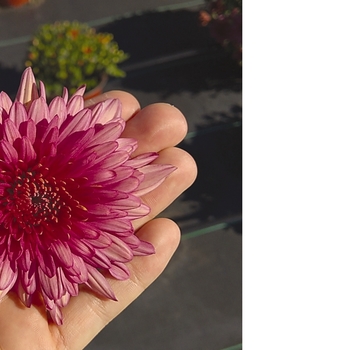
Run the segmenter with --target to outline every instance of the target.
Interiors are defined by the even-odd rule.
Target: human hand
[[[186,121],[181,112],[171,105],[161,103],[148,106],[141,110],[138,102],[132,95],[119,91],[113,91],[86,102],[87,107],[108,98],[119,98],[123,107],[122,118],[128,122],[122,136],[138,139],[138,147],[134,155],[155,150],[160,154],[154,163],[171,164],[177,167],[176,171],[169,175],[159,187],[141,198],[151,209],[150,214],[133,222],[138,237],[151,243],[155,248],[156,254],[143,257],[135,257],[128,265],[130,272],[130,279],[121,282],[107,276],[109,282],[119,301],[113,301],[102,298],[83,285],[78,296],[72,297],[67,306],[62,309],[64,323],[61,327],[47,321],[46,309],[39,301],[28,308],[22,305],[16,294],[9,292],[0,303],[0,349],[7,349],[11,350],[24,349],[82,349],[114,318],[118,315],[150,285],[162,272],[179,244],[180,234],[178,226],[169,219],[153,219],[187,188],[192,184],[196,176],[196,167],[192,157],[182,150],[175,147],[185,136],[187,129]]]

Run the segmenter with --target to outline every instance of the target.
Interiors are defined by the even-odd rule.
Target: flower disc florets
[[[154,249],[151,244],[138,239],[134,232],[132,221],[148,214],[150,209],[139,198],[158,186],[175,168],[170,165],[150,164],[158,157],[158,153],[147,153],[132,158],[133,151],[137,148],[137,140],[119,137],[126,126],[121,116],[121,103],[111,98],[90,108],[84,108],[83,95],[85,88],[81,88],[69,99],[65,88],[62,97],[56,97],[47,105],[44,84],[40,83],[39,92],[32,72],[29,67],[23,74],[18,94],[13,103],[5,92],[0,92],[0,300],[11,290],[15,291],[26,306],[31,307],[33,294],[40,295],[52,319],[58,324],[62,323],[61,308],[67,304],[71,296],[78,294],[80,284],[84,284],[103,296],[117,300],[101,270],[108,271],[115,279],[124,280],[130,276],[126,263],[132,260],[134,256],[154,254]]]

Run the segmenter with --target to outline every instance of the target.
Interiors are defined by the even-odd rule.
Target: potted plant
[[[51,24],[45,24],[39,28],[33,37],[28,51],[28,58],[24,65],[32,67],[33,71],[37,78],[45,83],[46,89],[48,96],[60,94],[63,86],[67,87],[71,94],[80,86],[85,84],[88,91],[96,87],[106,76],[119,77],[124,77],[126,73],[117,66],[128,58],[128,54],[119,49],[118,45],[113,39],[113,35],[109,33],[97,33],[95,29],[86,24],[75,21],[74,22],[64,21]]]
[[[29,0],[0,0],[0,8],[1,6],[8,7],[19,7],[29,2]]]
[[[229,51],[234,59],[241,64],[242,56],[242,0],[207,0],[207,10],[200,11],[199,15],[199,19],[202,26],[209,26],[209,30],[212,37],[222,46]]]

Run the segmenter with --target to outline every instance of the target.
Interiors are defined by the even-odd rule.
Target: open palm
[[[119,301],[113,301],[102,298],[89,289],[82,286],[78,297],[72,297],[68,305],[63,308],[63,325],[59,326],[47,321],[46,310],[39,300],[30,308],[25,307],[19,300],[16,294],[9,292],[0,303],[0,350],[45,349],[82,349],[114,318],[144,291],[159,275],[164,269],[179,244],[180,235],[178,226],[169,219],[153,219],[185,190],[192,184],[196,176],[196,167],[192,157],[182,150],[175,147],[184,137],[187,131],[187,126],[185,118],[179,110],[167,104],[159,103],[148,106],[140,110],[140,105],[132,95],[121,91],[112,91],[87,102],[88,106],[109,98],[119,98],[123,107],[122,118],[128,122],[122,136],[136,138],[139,145],[134,155],[152,151],[159,152],[160,156],[156,159],[155,163],[170,164],[174,165],[178,168],[156,189],[141,198],[151,209],[150,214],[140,220],[133,221],[137,236],[153,244],[156,251],[154,255],[142,257],[135,257],[128,265],[130,272],[130,280],[120,281],[107,277],[109,282]]]

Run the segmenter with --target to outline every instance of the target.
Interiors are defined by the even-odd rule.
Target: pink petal
[[[27,271],[30,269],[31,263],[31,258],[30,253],[28,249],[25,249],[22,254],[20,258],[18,260],[18,266],[19,266],[21,270]]]
[[[122,237],[121,238],[125,245],[126,244],[128,245],[131,250],[136,249],[140,244],[140,240],[137,236],[133,235],[128,236]]]
[[[71,116],[67,117],[67,118],[60,128],[60,131],[59,142],[63,141],[66,137],[77,131],[81,131],[86,130],[90,128],[91,120],[91,112],[89,109],[85,109],[77,114],[76,116]]]
[[[27,136],[31,143],[34,144],[36,137],[36,127],[35,122],[31,119],[21,123],[20,127],[19,125],[19,130],[22,136]]]
[[[52,277],[48,277],[43,271],[40,267],[38,270],[38,275],[40,283],[41,288],[48,297],[52,300],[58,299],[62,294],[63,288],[61,287],[63,287],[58,279],[57,273],[56,275],[55,273]]]
[[[103,248],[107,248],[108,247],[112,244],[112,240],[111,239],[107,234],[102,234],[102,232],[98,238],[99,239],[93,239],[88,242],[94,247],[99,249]]]
[[[118,144],[118,150],[122,150],[127,152],[130,154],[136,150],[137,148],[138,143],[137,142],[135,139],[127,138],[121,138],[117,140]]]
[[[111,236],[111,238],[113,242],[109,247],[103,250],[104,254],[112,261],[127,262],[132,260],[133,256],[133,254],[129,246],[121,239],[117,237],[113,236]]]
[[[64,102],[66,106],[68,102],[69,92],[68,94],[68,89],[65,87],[63,87],[62,97],[64,101]]]
[[[90,184],[97,184],[106,182],[114,179],[116,175],[117,174],[113,171],[107,170],[102,170],[98,172],[92,171],[94,172],[86,172],[85,175],[88,179]]]
[[[117,151],[101,162],[97,165],[101,168],[108,169],[115,169],[118,167],[119,167],[125,163],[129,158],[129,154],[123,151]]]
[[[63,157],[65,162],[69,161],[68,160],[77,158],[80,153],[85,149],[86,145],[94,134],[94,130],[95,129],[91,128],[85,131],[79,131],[74,133],[63,140],[58,146],[57,150],[61,157]]]
[[[124,127],[123,123],[119,122],[113,122],[115,123],[110,123],[106,125],[105,125],[100,129],[99,130],[96,126],[95,129],[97,130],[95,136],[91,139],[91,143],[88,145],[89,147],[98,145],[106,142],[113,141],[117,140],[122,132],[124,128]]]
[[[37,87],[33,73],[30,67],[26,68],[22,75],[20,84],[19,89],[16,96],[16,101],[18,101],[24,105],[30,106],[31,102],[39,97]]]
[[[73,255],[73,266],[68,269],[67,269],[63,267],[63,270],[68,281],[72,283],[76,283],[80,284],[86,282],[88,278],[88,273],[87,269],[86,264],[80,256]]]
[[[21,135],[18,129],[14,123],[11,119],[6,119],[3,124],[3,128],[4,138],[5,139],[11,144],[13,145],[14,141],[19,138],[21,138]]]
[[[40,121],[44,119],[47,120],[49,119],[49,109],[45,100],[43,97],[37,98],[39,99],[34,100],[29,109],[28,113],[28,117],[32,119],[33,119],[36,124],[40,122]]]
[[[34,274],[32,266],[35,266],[35,264],[32,264],[31,269],[28,271],[21,271],[20,276],[21,283],[26,293],[29,294],[29,295],[34,293],[36,289],[36,274]]]
[[[108,205],[98,203],[94,203],[90,205],[86,205],[86,207],[88,210],[89,214],[96,216],[106,216],[110,215],[111,211]]]
[[[8,287],[2,290],[0,290],[0,303],[2,300],[7,294],[11,289],[14,286],[10,285]]]
[[[101,160],[107,157],[116,149],[118,145],[115,141],[110,141],[112,142],[106,142],[96,146],[87,148],[82,154],[82,156],[86,157],[90,155],[91,154],[96,154],[96,162]]]
[[[73,226],[73,227],[72,231],[77,233],[77,234],[79,237],[79,239],[84,238],[88,239],[89,240],[96,239],[100,236],[101,232],[101,231],[92,226],[88,223],[84,222],[79,222],[77,225]]]
[[[134,220],[145,216],[149,214],[150,213],[150,209],[147,205],[143,204],[142,203],[139,207],[128,210],[127,213],[128,213],[127,218],[130,220]]]
[[[109,273],[115,278],[118,280],[126,280],[129,278],[130,274],[129,270],[125,264],[116,262],[113,262],[113,264],[111,268],[109,269]]]
[[[68,280],[65,275],[62,268],[58,268],[57,271],[57,273],[60,277],[60,279],[63,285],[64,285],[64,289],[70,294],[68,295],[74,296],[78,295],[79,291],[78,284],[76,283],[72,283],[69,281]]]
[[[44,83],[41,81],[40,80],[39,85],[40,97],[42,97],[46,103],[46,92]]]
[[[58,140],[59,132],[58,125],[59,127],[59,117],[56,115],[48,124],[41,136],[41,138],[38,134],[38,139],[43,143],[50,143],[55,142],[55,144]]]
[[[29,137],[23,136],[22,138],[18,140],[19,142],[18,153],[19,159],[23,160],[24,162],[28,163],[36,158],[37,155],[32,145],[32,144],[28,138]]]
[[[47,252],[41,253],[39,249],[37,249],[35,253],[37,258],[38,264],[42,270],[45,274],[46,275],[51,278],[52,277],[56,274],[56,264],[52,256]]]
[[[29,119],[28,118],[27,112],[25,108],[21,103],[17,102],[15,102],[12,106],[9,113],[9,117],[14,123],[17,128],[18,128],[21,123]]]
[[[55,300],[55,304],[59,307],[61,308],[67,305],[70,299],[71,294],[67,291],[63,296],[58,299]]]
[[[159,186],[165,179],[171,173],[176,170],[176,167],[169,165],[153,164],[137,169],[146,175],[144,179],[138,188],[133,194],[137,196],[141,196],[151,191]]]
[[[91,222],[90,225],[95,227],[102,231],[105,231],[113,234],[117,233],[120,235],[124,234],[127,235],[131,234],[134,232],[131,223],[128,221],[106,219],[108,220],[100,220],[97,222]]]
[[[0,107],[2,107],[6,112],[8,114],[12,105],[12,102],[9,96],[3,91],[1,91],[0,94]]]
[[[1,262],[0,265],[0,290],[4,290],[8,288],[13,286],[17,279],[17,271],[13,271],[11,267],[10,261],[7,258]]]
[[[32,304],[32,295],[26,293],[21,283],[19,283],[17,289],[17,293],[20,298],[22,302],[26,307],[30,307]]]
[[[87,86],[84,85],[80,86],[72,96],[72,98],[75,96],[83,96],[85,92],[86,88],[86,87]]]
[[[71,99],[69,101],[67,105],[67,115],[75,116],[73,115],[75,115],[82,110],[83,110],[84,106],[84,100],[82,96],[80,95],[73,95]]]
[[[93,114],[93,120],[94,124],[100,123],[103,124],[107,124],[108,122],[112,122],[116,120],[121,117],[121,104],[119,100],[120,99],[107,99],[93,108],[92,110]]]
[[[2,154],[2,159],[7,163],[13,164],[17,164],[18,162],[18,155],[16,150],[9,142],[5,140],[1,140],[0,143],[0,154]]]
[[[50,316],[54,322],[58,325],[62,325],[63,323],[63,318],[62,313],[59,307],[55,305],[54,305],[52,309],[48,311],[50,315]]]
[[[51,248],[52,252],[56,255],[56,259],[60,261],[63,265],[64,267],[68,268],[73,266],[73,260],[72,253],[67,243],[60,240],[55,241],[51,243]]]
[[[95,255],[91,257],[85,257],[84,259],[87,263],[88,266],[89,264],[97,268],[109,269],[111,267],[111,263],[107,256],[99,250],[95,250]]]
[[[158,158],[159,154],[155,152],[148,152],[150,153],[145,153],[135,157],[129,160],[128,161],[125,165],[137,168],[144,166],[150,163],[156,159]]]
[[[134,255],[137,256],[141,256],[150,255],[155,253],[155,250],[152,244],[148,242],[142,241],[140,241],[140,243],[139,247],[133,250]]]
[[[67,108],[63,98],[58,96],[51,101],[51,102],[49,106],[49,120],[53,119],[56,115],[59,116],[59,127],[66,118],[67,114]]]
[[[95,253],[95,249],[85,240],[80,240],[76,239],[76,240],[71,239],[71,240],[69,243],[70,248],[73,253],[82,257],[92,257]]]
[[[94,291],[110,299],[117,301],[117,300],[113,291],[104,276],[93,267],[87,265],[89,279],[86,283],[87,287],[88,286]]]
[[[119,199],[112,202],[108,204],[111,208],[115,210],[115,209],[126,210],[132,209],[136,207],[137,209],[141,204],[141,199],[138,197],[134,196],[128,193],[126,198]]]
[[[117,188],[118,190],[122,192],[129,193],[133,192],[138,188],[140,184],[140,180],[135,177],[129,177],[124,180],[120,181],[116,180],[118,181]],[[118,174],[116,177],[116,179],[118,179],[119,173]]]

